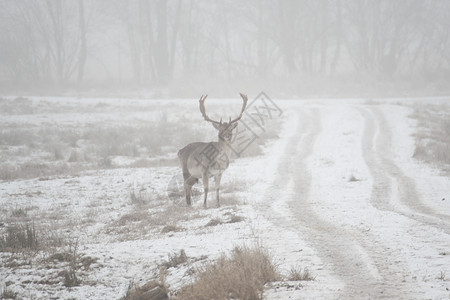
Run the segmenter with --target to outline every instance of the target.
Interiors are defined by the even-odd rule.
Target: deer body
[[[219,197],[220,183],[223,172],[228,168],[231,151],[232,131],[237,125],[237,121],[241,118],[247,102],[247,97],[241,94],[244,103],[239,117],[228,122],[219,122],[211,120],[206,114],[204,103],[207,96],[200,98],[200,110],[206,121],[211,122],[213,126],[219,131],[217,142],[195,142],[188,145],[178,151],[178,155],[182,169],[184,181],[184,188],[187,205],[191,205],[191,195],[192,187],[201,177],[204,187],[204,207],[207,207],[207,198],[209,187],[209,178],[215,177],[215,184],[217,205],[220,206]]]
[[[222,173],[228,168],[229,162],[229,153],[219,148],[219,143],[215,142],[206,143],[198,142],[196,143],[190,144],[186,147],[195,147],[195,149],[188,158],[187,165],[187,169],[191,176],[198,178],[202,178],[204,172],[207,172],[208,177],[215,176]],[[220,161],[214,161],[213,163],[206,153],[207,153],[208,149],[218,149],[217,156],[220,156]]]

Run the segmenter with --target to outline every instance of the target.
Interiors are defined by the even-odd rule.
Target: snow
[[[67,268],[69,263],[48,263],[46,252],[18,254],[1,253],[0,284],[16,292],[25,299],[118,299],[124,295],[131,280],[140,285],[158,276],[159,267],[169,256],[184,249],[189,263],[168,269],[167,282],[172,292],[193,279],[188,275],[190,268],[215,259],[238,245],[260,243],[272,253],[284,275],[294,266],[309,269],[316,280],[304,282],[283,282],[266,285],[265,299],[321,299],[352,298],[443,299],[450,297],[450,275],[439,278],[441,274],[450,274],[450,178],[432,167],[413,159],[415,123],[410,117],[413,104],[440,99],[415,100],[389,99],[368,101],[356,99],[340,100],[319,99],[312,101],[281,100],[276,103],[283,109],[282,124],[276,140],[270,140],[260,156],[235,159],[224,174],[222,186],[222,208],[215,208],[214,193],[209,194],[208,209],[202,209],[202,189],[198,188],[193,207],[188,208],[167,195],[169,181],[180,173],[179,167],[125,168],[84,171],[78,174],[37,179],[0,182],[0,214],[4,229],[12,223],[10,212],[18,208],[27,208],[27,217],[40,227],[77,245],[79,254],[97,259],[88,270],[78,270],[81,286],[66,288],[58,273]],[[67,105],[91,105],[106,103],[114,108],[108,113],[10,116],[1,122],[26,122],[41,124],[47,119],[60,124],[92,121],[125,122],[158,116],[159,111],[120,113],[120,109],[130,103],[137,107],[166,107],[168,102],[176,110],[171,118],[182,117],[184,109],[195,117],[195,104],[182,100],[161,101],[94,99],[65,99]],[[204,226],[212,219],[228,220],[230,215],[244,216],[243,222]],[[33,262],[12,268],[5,265],[11,257]],[[178,225],[182,231],[161,233],[164,224]],[[141,206],[133,202],[129,195],[133,192],[147,202]],[[125,166],[130,163],[128,157],[115,157],[116,166]],[[50,249],[55,253],[68,250],[69,245]],[[34,98],[32,102],[38,105],[44,99]],[[42,284],[46,280],[55,282],[51,284]]]

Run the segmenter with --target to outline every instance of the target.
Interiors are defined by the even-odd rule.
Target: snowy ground
[[[34,223],[45,242],[57,240],[44,249],[1,253],[0,284],[24,299],[117,299],[124,296],[130,281],[141,284],[158,277],[162,265],[183,249],[188,257],[187,262],[167,269],[167,282],[172,293],[191,280],[195,266],[214,259],[238,245],[260,242],[272,253],[286,274],[293,265],[309,269],[316,280],[303,282],[277,283],[266,287],[265,299],[450,299],[450,177],[438,169],[413,159],[414,139],[417,123],[409,117],[417,104],[440,103],[450,118],[450,105],[441,99],[401,100],[322,100],[310,101],[276,101],[283,112],[277,138],[268,140],[262,154],[236,159],[223,176],[222,208],[214,208],[214,201],[210,200],[208,209],[202,209],[201,184],[197,189],[193,208],[185,207],[183,200],[168,194],[172,189],[170,181],[181,172],[173,163],[154,167],[97,169],[24,180],[0,181],[0,230],[5,233],[8,227],[21,222]],[[127,109],[130,100],[87,100],[66,99],[64,109],[56,111],[51,109],[59,101],[46,99],[45,105],[49,107],[49,112],[23,113],[2,117],[1,126],[10,126],[14,123],[41,125],[46,122],[63,126],[99,122],[132,124],[159,115],[153,110],[159,107],[175,120],[188,116],[183,122],[193,121],[204,129],[196,104],[183,99],[167,103],[133,100],[133,109]],[[64,287],[66,272],[74,265],[79,286]],[[113,165],[128,165],[128,157],[113,158]],[[76,113],[70,106],[96,108]],[[202,140],[214,139],[213,133]],[[233,112],[228,106],[221,111]],[[168,162],[173,158],[173,153],[169,153]]]

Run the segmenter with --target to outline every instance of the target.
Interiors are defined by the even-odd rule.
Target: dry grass
[[[120,298],[120,300],[145,300],[143,299],[161,300],[168,299],[168,290],[164,282],[150,281],[140,287],[132,282],[129,283],[128,289],[124,297]]]
[[[221,220],[218,218],[213,218],[209,220],[205,225],[205,227],[209,227],[216,226],[222,224],[223,224],[222,220]]]
[[[128,226],[132,224],[130,223],[140,222],[144,222],[151,219],[151,214],[147,211],[134,210],[134,211],[125,214],[120,217],[115,223],[115,225],[120,226]]]
[[[18,293],[14,292],[15,291],[10,290],[6,287],[0,290],[0,299],[17,299]]]
[[[437,167],[446,172],[450,172],[450,110],[448,105],[429,105],[416,107],[415,112],[409,116],[417,120],[418,124],[418,131],[415,133],[416,145],[413,157],[432,164]]]
[[[187,256],[184,249],[182,249],[178,252],[180,253],[175,253],[171,254],[168,256],[168,260],[162,263],[161,266],[165,267],[167,269],[176,267],[187,262],[188,261],[188,257]]]
[[[175,232],[179,232],[185,230],[184,228],[171,224],[167,224],[169,225],[166,225],[162,228],[161,233],[166,234],[164,233]]]
[[[243,217],[230,212],[228,212],[223,215],[224,217],[223,219],[219,218],[213,218],[208,221],[205,225],[205,227],[211,227],[223,224],[227,224],[238,223],[243,221],[246,219]]]
[[[64,286],[69,287],[73,287],[78,286],[82,283],[81,282],[76,274],[76,272],[74,268],[73,267],[69,267],[69,268],[61,272],[61,276],[63,276],[64,280],[63,282]]]
[[[305,268],[303,270],[299,267],[292,267],[286,279],[289,281],[310,281],[315,280],[315,278],[309,271],[309,269]]]
[[[82,170],[113,168],[112,160],[113,156],[125,156],[135,159],[136,163],[131,163],[131,167],[144,167],[176,164],[175,159],[162,159],[155,161],[145,159],[168,153],[174,153],[185,144],[199,139],[199,129],[194,126],[185,126],[184,122],[168,119],[167,115],[161,114],[157,119],[150,121],[138,121],[127,124],[107,124],[103,123],[85,124],[51,124],[47,123],[37,126],[21,123],[4,124],[0,129],[0,155],[4,158],[0,166],[0,180],[12,180],[20,178],[29,178],[78,172]],[[74,106],[69,111],[77,112],[84,111],[93,113],[99,112],[96,107]],[[40,101],[35,108],[37,112],[42,108],[38,106],[49,105]],[[18,108],[22,107],[21,101],[14,103]],[[50,116],[53,111],[46,109],[45,113]],[[58,111],[58,104],[50,104],[55,106],[54,112]],[[17,115],[25,112],[21,109],[17,109]],[[11,103],[7,101],[5,105],[9,108]],[[31,102],[24,98],[25,103]],[[136,110],[141,111],[142,107]]]
[[[242,222],[246,219],[244,217],[237,215],[232,214],[230,217],[230,219],[225,223],[235,223]]]
[[[18,218],[23,218],[27,217],[28,213],[28,211],[26,209],[22,208],[17,208],[13,210],[12,209],[11,216],[11,217]]]
[[[0,252],[13,252],[23,250],[33,250],[37,249],[40,243],[34,224],[31,225],[27,224],[25,225],[11,226],[7,228],[5,233],[0,237]]]
[[[72,172],[76,172],[80,169],[76,167],[72,168],[64,162],[25,162],[27,163],[16,164],[18,165],[4,164],[0,165],[0,180],[4,180],[9,181],[21,178],[23,179],[41,177],[45,177],[56,174],[68,174]]]
[[[82,282],[79,276],[83,274],[83,270],[85,272],[91,269],[91,267],[97,263],[98,258],[87,256],[83,253],[79,253],[79,243],[77,238],[69,243],[65,249],[60,249],[60,251],[52,254],[45,260],[46,264],[46,268],[58,268],[63,262],[65,267],[64,270],[60,271],[58,274],[61,279],[64,286],[69,287],[79,286]]]
[[[216,132],[201,121],[197,124],[192,124],[192,119],[185,115],[181,115],[176,118],[171,118],[164,112],[152,120],[123,123],[100,122],[84,124],[82,120],[76,124],[44,123],[37,126],[19,122],[15,123],[2,124],[0,131],[0,155],[4,158],[0,165],[0,180],[14,180],[20,178],[34,178],[38,177],[65,174],[71,174],[85,170],[114,168],[114,156],[125,156],[131,159],[128,167],[136,167],[141,168],[178,165],[178,159],[164,156],[169,153],[174,155],[177,151],[188,143],[205,140],[205,132],[208,140],[215,140]],[[116,113],[119,109],[123,111],[126,107],[111,105],[93,106],[81,105],[63,106],[56,103],[48,103],[44,101],[33,102],[28,99],[23,98],[12,100],[0,99],[0,107],[4,107],[4,111],[0,110],[0,115],[40,113],[50,116],[56,113],[66,112],[75,113]],[[251,143],[240,156],[254,156],[262,153],[261,148],[269,139],[276,138],[280,120],[273,120],[267,124],[262,133],[258,133],[259,137]],[[144,110],[155,111],[157,107],[149,104],[145,107],[139,106],[135,107],[127,106],[131,114]],[[160,110],[164,105],[158,104]]]
[[[177,295],[177,299],[189,300],[230,299],[262,299],[265,284],[280,279],[277,267],[270,253],[259,245],[252,246],[254,247],[243,246],[234,248],[230,256],[222,255],[216,262],[208,264],[195,273],[196,278],[193,283],[183,288]]]
[[[173,205],[163,205],[156,207],[151,207],[152,203],[145,206],[135,206],[134,209],[124,214],[117,219],[111,222],[105,229],[106,234],[115,235],[118,241],[133,240],[141,238],[144,235],[154,232],[166,233],[172,231],[182,231],[184,228],[176,226],[177,222],[189,221],[198,218],[202,218],[202,211],[194,210],[188,207]]]
[[[133,189],[130,193],[130,197],[131,203],[135,205],[142,206],[149,204],[153,199],[152,195],[146,192],[142,192],[142,191],[137,192]]]
[[[205,227],[217,226],[218,225],[225,224],[229,224],[242,222],[246,219],[244,217],[237,215],[234,212],[228,211],[223,214],[222,218],[216,217],[209,220],[205,225]]]

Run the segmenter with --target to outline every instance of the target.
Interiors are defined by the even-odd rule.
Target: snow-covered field
[[[210,193],[209,209],[202,209],[202,184],[197,185],[193,208],[186,207],[179,189],[181,172],[176,159],[176,151],[189,141],[216,140],[216,134],[210,125],[203,121],[195,100],[150,101],[127,99],[34,99],[21,105],[32,108],[14,111],[11,103],[3,105],[11,110],[1,112],[0,127],[0,155],[4,174],[0,186],[0,231],[4,242],[14,227],[27,225],[36,231],[38,247],[0,252],[0,286],[20,299],[119,299],[125,295],[130,282],[140,285],[159,277],[163,268],[169,290],[173,296],[183,285],[192,282],[196,266],[215,259],[239,245],[262,244],[275,258],[284,275],[293,267],[307,268],[316,279],[310,281],[273,283],[266,285],[265,299],[450,299],[450,178],[446,168],[414,159],[415,136],[419,130],[417,120],[410,116],[419,108],[438,104],[445,118],[450,119],[450,106],[445,99],[394,99],[374,100],[360,99],[274,100],[284,113],[271,116],[262,128],[253,128],[259,139],[253,142],[262,148],[248,147],[250,153],[234,160],[223,176],[221,207],[217,209]],[[150,131],[147,144],[139,133],[133,131],[134,139],[123,137],[120,130],[111,135],[112,142],[122,143],[139,140],[132,148],[97,150],[103,131],[99,129],[94,136],[90,128],[119,128],[126,126]],[[57,134],[61,138],[70,133],[75,137],[63,144],[48,138],[54,147],[45,147],[46,140],[34,137],[36,143],[23,145],[13,137],[30,130],[37,134]],[[211,100],[209,110],[217,115],[234,115],[240,105],[239,101]],[[45,164],[45,170],[33,170],[34,178],[16,168],[32,163]],[[183,263],[171,265],[171,260],[183,251],[187,257]],[[244,121],[251,124],[248,114]],[[59,171],[52,175],[53,166]],[[9,146],[5,141],[16,141]]]

